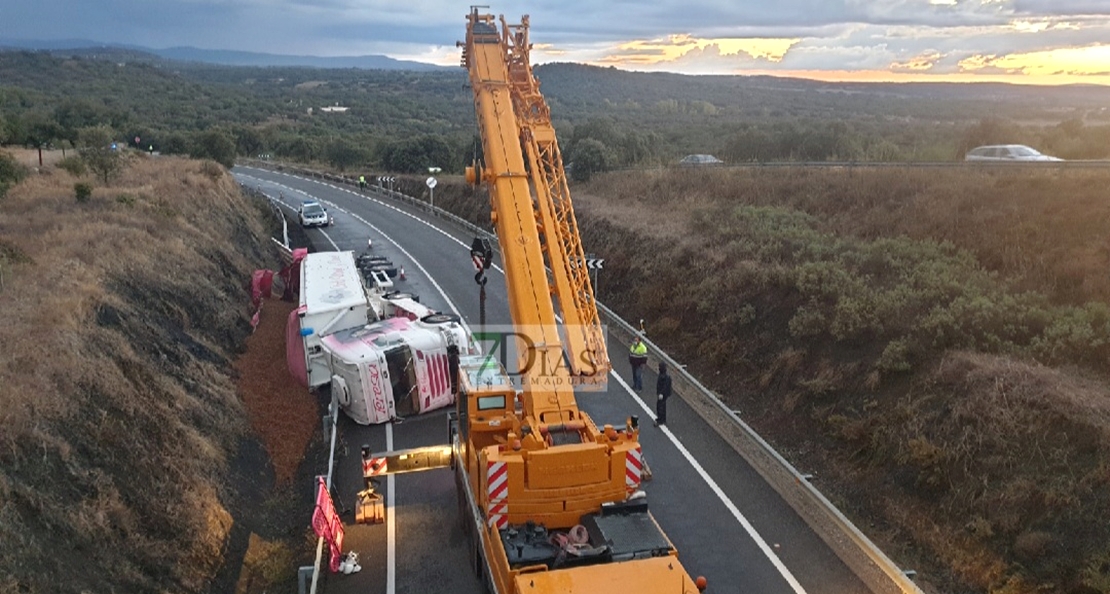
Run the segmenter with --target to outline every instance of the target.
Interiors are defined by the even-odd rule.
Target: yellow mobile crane
[[[451,421],[452,446],[461,513],[474,538],[474,566],[493,592],[500,594],[534,594],[624,592],[689,594],[705,589],[704,577],[693,581],[678,560],[677,551],[650,513],[640,487],[642,463],[637,417],[631,416],[619,428],[607,425],[600,429],[577,405],[573,391],[576,384],[604,380],[610,365],[550,114],[529,61],[528,17],[512,26],[472,6],[462,56],[473,90],[485,164],[468,169],[468,181],[487,185],[502,258],[515,335],[524,337],[519,350],[520,392],[500,365],[483,356],[450,357],[456,392],[456,410]],[[481,268],[488,268],[490,252],[477,239],[472,253],[480,267],[476,280],[484,284]]]

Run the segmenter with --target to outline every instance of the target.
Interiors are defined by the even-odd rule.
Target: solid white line
[[[797,594],[806,594],[805,590],[749,521],[739,510],[719,486],[665,424],[659,428],[685,458],[691,466],[695,470],[744,529],[768,559]],[[637,397],[629,385],[616,372],[611,372],[611,377],[617,381],[640,407],[654,420],[657,416],[644,401]]]
[[[395,475],[389,474],[387,478],[386,509],[387,539],[386,594],[395,594],[396,584],[396,573],[395,569],[396,557],[395,486]],[[386,434],[386,451],[393,451],[393,436],[392,423],[387,423],[385,428]]]
[[[730,512],[791,587],[796,594],[808,594],[750,522],[740,511],[708,473],[670,430],[665,424],[660,429]],[[335,188],[355,195],[396,211],[422,223],[464,247],[468,246],[445,231],[418,217],[379,200],[344,188]],[[368,225],[403,252],[428,278],[445,299],[454,312],[459,315],[458,311],[442,289],[405,249],[374,226],[357,215],[346,213]],[[393,545],[394,529],[391,521],[392,513],[387,513],[389,520],[389,563],[387,569],[387,594],[394,594],[393,570],[395,553]],[[617,381],[634,401],[654,420],[656,415],[647,404],[639,398],[627,383],[615,372],[611,372],[611,377]],[[389,492],[387,498],[387,504],[392,510],[393,500],[393,475],[388,475]],[[387,450],[392,450],[392,438],[391,425],[387,425]],[[494,268],[503,273],[503,270],[495,265]],[[298,178],[307,181],[313,181],[306,178]],[[343,208],[335,207],[343,212]]]

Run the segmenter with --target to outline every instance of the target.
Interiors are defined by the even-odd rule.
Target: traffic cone
[[[403,267],[404,266],[401,266],[398,272],[399,280],[403,281],[406,280],[405,271]]]

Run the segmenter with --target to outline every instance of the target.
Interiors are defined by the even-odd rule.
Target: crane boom
[[[542,334],[541,342],[554,357],[565,348],[570,374],[602,380],[611,368],[559,149],[547,106],[530,65],[527,16],[520,25],[509,26],[502,17],[500,33],[491,16],[473,12],[463,57],[464,65],[470,72],[485,157],[485,168],[474,177],[487,183],[490,193],[493,219],[501,244],[514,247],[503,251],[513,322],[521,327],[536,327]],[[562,397],[562,406],[572,406],[572,399]],[[557,332],[558,313],[562,319],[562,333]]]
[[[521,336],[528,348],[518,349],[521,378],[519,394],[502,367],[484,356],[450,357],[456,393],[456,413],[449,423],[461,505],[475,529],[483,570],[494,592],[505,594],[620,591],[685,594],[704,588],[684,571],[675,548],[649,512],[641,486],[643,463],[637,416],[626,417],[623,427],[607,424],[600,428],[577,404],[573,391],[583,377],[598,384],[608,376],[610,365],[562,161],[548,107],[531,68],[527,16],[513,26],[471,8],[461,62],[469,72],[485,162],[467,170],[468,181],[485,183],[502,255],[514,336]],[[471,254],[489,253],[477,240]]]

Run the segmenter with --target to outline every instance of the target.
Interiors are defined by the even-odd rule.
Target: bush
[[[17,162],[14,157],[7,153],[0,153],[0,198],[3,198],[9,188],[23,179],[27,174],[27,169]]]
[[[86,203],[90,200],[93,188],[89,183],[79,182],[74,184],[74,188],[76,199],[78,203]]]
[[[87,173],[88,169],[84,160],[78,157],[71,156],[63,159],[57,163],[57,166],[75,176],[79,177],[84,175]]]

